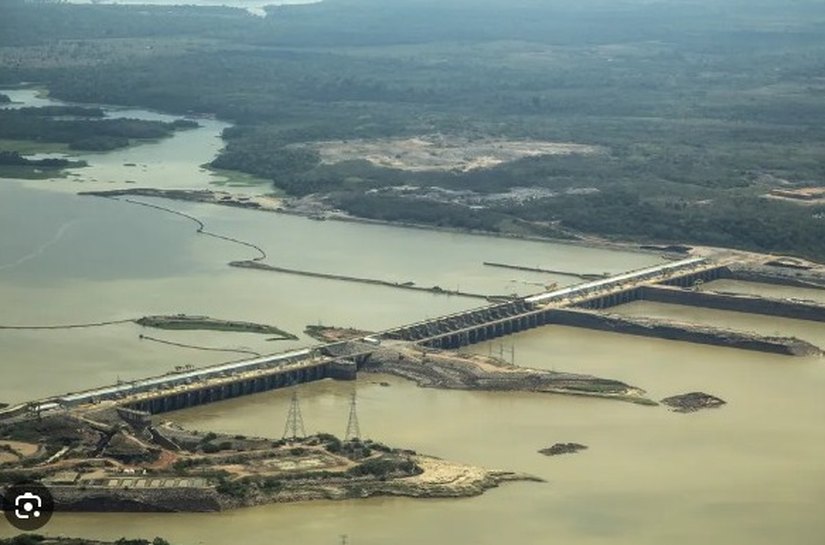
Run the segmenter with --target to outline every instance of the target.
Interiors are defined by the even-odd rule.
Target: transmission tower
[[[290,407],[288,413],[284,431],[283,438],[295,439],[306,436],[304,425],[299,402],[297,389],[293,389]]]
[[[347,428],[345,436],[345,440],[360,438],[360,428],[357,415],[357,400],[356,393],[354,390],[351,395],[350,409],[349,414]]]

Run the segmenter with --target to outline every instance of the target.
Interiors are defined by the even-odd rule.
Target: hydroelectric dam
[[[106,403],[142,413],[157,414],[323,379],[355,380],[358,369],[381,344],[414,343],[423,349],[454,349],[550,324],[563,325],[792,355],[820,353],[818,348],[797,339],[767,337],[676,323],[657,323],[605,314],[604,309],[637,300],[648,300],[825,322],[825,305],[809,301],[778,299],[696,290],[695,285],[719,279],[737,277],[730,267],[732,260],[695,257],[628,272],[526,297],[521,297],[382,331],[358,339],[323,344],[271,355],[194,369],[38,400],[0,411],[0,418]]]

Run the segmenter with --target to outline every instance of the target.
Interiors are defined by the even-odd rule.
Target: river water
[[[177,544],[278,543],[333,544],[345,533],[352,544],[612,544],[765,543],[821,544],[825,538],[825,456],[824,404],[825,368],[820,358],[795,358],[551,326],[472,347],[472,352],[501,354],[521,365],[597,374],[644,387],[654,399],[697,389],[728,400],[723,409],[687,415],[627,403],[537,394],[458,392],[423,389],[394,378],[364,375],[355,383],[320,382],[299,387],[307,431],[344,432],[350,392],[357,387],[362,432],[374,439],[458,461],[532,473],[547,483],[511,483],[476,498],[457,500],[378,499],[265,506],[217,514],[57,514],[45,532],[103,538],[163,536]],[[222,123],[209,121],[198,129],[126,150],[83,156],[91,165],[68,178],[42,181],[0,180],[0,324],[58,324],[126,319],[147,314],[184,312],[271,323],[298,335],[306,324],[321,323],[378,329],[479,305],[482,301],[226,267],[227,260],[253,258],[251,249],[196,234],[191,221],[159,210],[74,193],[90,188],[129,187],[128,180],[156,187],[204,187],[220,178],[199,168],[217,152]],[[211,230],[253,242],[267,251],[269,263],[295,268],[415,282],[490,294],[539,291],[549,282],[571,283],[569,278],[483,267],[483,260],[582,272],[617,272],[661,262],[656,255],[370,225],[330,222],[206,205],[153,200],[202,219]],[[175,365],[216,363],[239,355],[178,348],[138,339],[139,333],[184,343],[269,352],[312,343],[307,337],[291,343],[275,343],[247,334],[150,331],[126,324],[90,329],[41,331],[0,330],[0,400],[13,402],[171,370]],[[276,391],[165,415],[189,427],[280,437],[290,392]],[[818,324],[639,302],[617,312],[691,319],[743,329],[798,336],[825,347],[825,328]],[[549,458],[535,452],[553,443],[570,441],[590,445],[580,454]],[[822,300],[822,292],[777,287],[781,295]],[[714,285],[729,291],[764,291],[765,286],[727,282]],[[15,533],[0,521],[0,537]],[[132,111],[129,115],[152,116],[151,112]]]

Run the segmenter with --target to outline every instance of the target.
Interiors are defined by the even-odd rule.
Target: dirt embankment
[[[430,349],[424,350],[410,343],[386,341],[384,345],[373,353],[361,371],[390,374],[414,381],[420,386],[447,389],[500,391],[523,391],[553,393],[607,398],[653,405],[657,404],[646,397],[645,391],[618,381],[586,375],[520,367],[508,364],[494,358],[478,355],[459,354],[455,352]]]
[[[426,292],[435,294],[460,296],[485,300],[492,298],[505,296],[493,296],[456,290],[445,289],[438,286],[426,287],[416,285],[413,281],[403,282],[396,282],[371,278],[357,277],[338,274],[309,271],[270,265],[252,260],[233,261],[228,264],[234,267],[289,274],[332,280],[344,281],[400,289]]]
[[[323,163],[330,164],[354,160],[365,160],[377,166],[416,172],[457,170],[466,171],[490,167],[524,158],[545,155],[590,155],[604,153],[605,149],[596,146],[565,142],[493,139],[471,139],[440,134],[432,134],[409,138],[395,138],[325,141],[297,146],[308,147],[317,150]]]
[[[805,288],[820,289],[825,289],[825,265],[796,259],[784,259],[780,258],[760,264],[754,263],[748,263],[729,265],[732,279],[738,280]]]
[[[146,316],[134,321],[140,326],[171,330],[204,330],[234,332],[244,332],[271,335],[275,335],[277,339],[296,340],[298,337],[272,325],[241,321],[216,319],[206,316],[179,315],[162,315]]]
[[[671,340],[682,341],[770,353],[795,356],[815,356],[823,354],[821,349],[804,340],[792,337],[781,337],[765,336],[754,333],[725,329],[686,322],[611,314],[604,314],[591,311],[575,309],[556,309],[548,318],[550,323],[627,334]]]
[[[136,196],[163,198],[182,201],[198,202],[269,211],[280,211],[282,207],[282,201],[274,197],[263,195],[248,195],[236,194],[223,191],[205,189],[201,190],[142,188],[123,189],[81,192],[77,194],[82,195],[109,197]]]
[[[362,338],[371,335],[371,331],[362,330],[353,328],[342,328],[319,325],[307,325],[303,333],[319,341],[326,343],[352,340]]]

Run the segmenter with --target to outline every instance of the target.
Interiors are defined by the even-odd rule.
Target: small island
[[[205,330],[231,332],[239,332],[263,334],[276,336],[268,340],[296,340],[298,337],[275,326],[244,321],[224,320],[198,315],[175,314],[177,315],[160,315],[146,316],[135,320],[136,324],[146,327],[170,330]]]
[[[703,392],[691,392],[662,399],[661,403],[669,407],[675,412],[687,413],[710,408],[718,408],[727,403],[719,398]]]
[[[0,109],[0,139],[5,141],[4,145],[27,143],[42,147],[46,144],[62,144],[65,149],[81,151],[108,151],[129,146],[137,142],[145,142],[172,136],[176,131],[192,129],[200,126],[196,121],[187,119],[177,119],[171,122],[129,118],[105,117],[105,112],[99,107],[65,106],[29,107],[17,109]]]
[[[547,448],[539,450],[538,452],[547,456],[555,456],[563,454],[575,453],[588,448],[585,444],[572,443],[557,443]]]
[[[15,151],[4,151],[0,150],[0,176],[5,177],[36,178],[42,178],[53,177],[60,171],[67,168],[76,168],[88,166],[85,161],[76,161],[63,158],[50,158],[34,159],[26,157]]]
[[[333,500],[382,496],[403,496],[425,498],[467,497],[476,495],[507,481],[541,481],[531,475],[486,469],[455,463],[366,439],[354,438],[343,440],[325,433],[274,440],[266,438],[192,431],[170,422],[155,424],[147,413],[112,406],[39,417],[15,418],[0,424],[0,485],[35,479],[48,486],[55,500],[57,510],[95,512],[110,511],[209,512],[263,504],[324,499]]]

